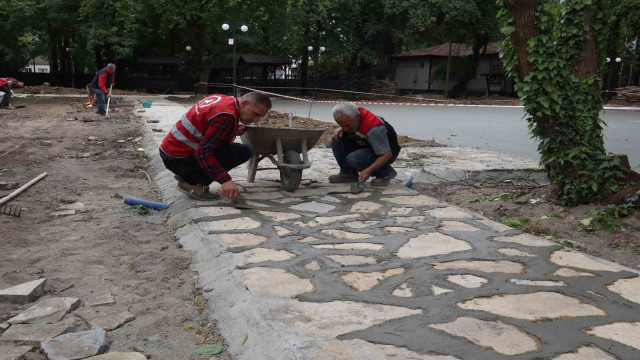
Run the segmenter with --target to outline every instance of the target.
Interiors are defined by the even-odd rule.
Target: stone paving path
[[[219,203],[205,204],[192,201],[173,190],[175,181],[156,158],[157,181],[171,205],[172,221],[182,244],[194,251],[194,266],[205,295],[236,359],[549,359],[640,359],[640,277],[633,270],[559,246],[555,243],[526,234],[398,185],[351,194],[348,186],[314,182],[293,193],[282,193],[277,182],[260,180],[252,184],[244,182],[242,195],[257,208],[243,211]],[[316,177],[326,177],[332,169],[315,167]],[[241,179],[245,168],[233,172],[234,179]],[[318,151],[325,160],[328,154]]]

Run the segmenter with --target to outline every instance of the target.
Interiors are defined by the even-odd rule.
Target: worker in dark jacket
[[[382,118],[377,116],[364,108],[358,107],[352,103],[347,102],[336,105],[332,110],[334,119],[339,126],[334,132],[331,143],[334,156],[340,168],[340,173],[329,176],[330,183],[357,182],[365,182],[372,176],[376,176],[370,183],[374,186],[386,186],[397,174],[391,165],[397,158],[401,148],[398,143],[397,135],[393,127]]]
[[[12,94],[12,88],[20,88],[24,87],[24,83],[21,82],[16,79],[9,77],[5,78],[0,78],[0,108],[4,108],[7,109],[11,108],[10,101]]]
[[[106,100],[110,95],[108,87],[110,87],[114,83],[116,67],[115,64],[109,63],[106,67],[99,71],[97,73],[93,79],[92,83],[98,106],[97,114],[104,115],[106,114],[105,106]]]

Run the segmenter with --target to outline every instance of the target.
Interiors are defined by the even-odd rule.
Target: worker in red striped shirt
[[[9,77],[5,78],[0,78],[0,108],[8,109],[12,108],[10,104],[10,100],[13,93],[12,90],[14,88],[20,88],[24,87],[24,83],[21,82],[16,79]]]
[[[238,98],[225,95],[212,95],[197,103],[175,124],[170,132],[163,140],[160,146],[160,155],[167,169],[176,175],[179,190],[198,200],[218,200],[221,194],[209,192],[208,186],[214,181],[221,184],[220,193],[234,202],[238,196],[238,189],[227,172],[249,160],[253,154],[252,149],[247,145],[234,142],[235,137],[244,133],[246,125],[258,122],[272,106],[269,96],[258,92],[250,92]]]

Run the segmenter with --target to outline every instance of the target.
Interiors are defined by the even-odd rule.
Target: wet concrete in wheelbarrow
[[[238,359],[386,359],[635,359],[640,357],[640,280],[633,270],[564,248],[557,244],[515,230],[398,185],[377,189],[367,186],[361,194],[351,194],[348,185],[335,186],[319,181],[290,194],[279,191],[277,182],[263,180],[270,174],[253,184],[241,182],[244,196],[252,197],[260,209],[239,210],[213,203],[204,208],[173,190],[175,182],[156,157],[156,179],[171,206],[171,225],[177,228],[176,236],[194,255],[194,267],[212,311],[225,336],[231,353]],[[319,167],[314,170],[327,176],[335,168]],[[238,180],[247,169],[237,169],[231,175]]]

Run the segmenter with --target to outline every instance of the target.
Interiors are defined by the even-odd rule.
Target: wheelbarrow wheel
[[[302,169],[294,169],[285,167],[281,167],[280,170],[281,183],[281,187],[284,191],[293,192],[298,188],[301,182],[302,178]],[[299,153],[293,150],[289,150],[283,153],[283,161],[285,164],[298,165],[302,163]]]

